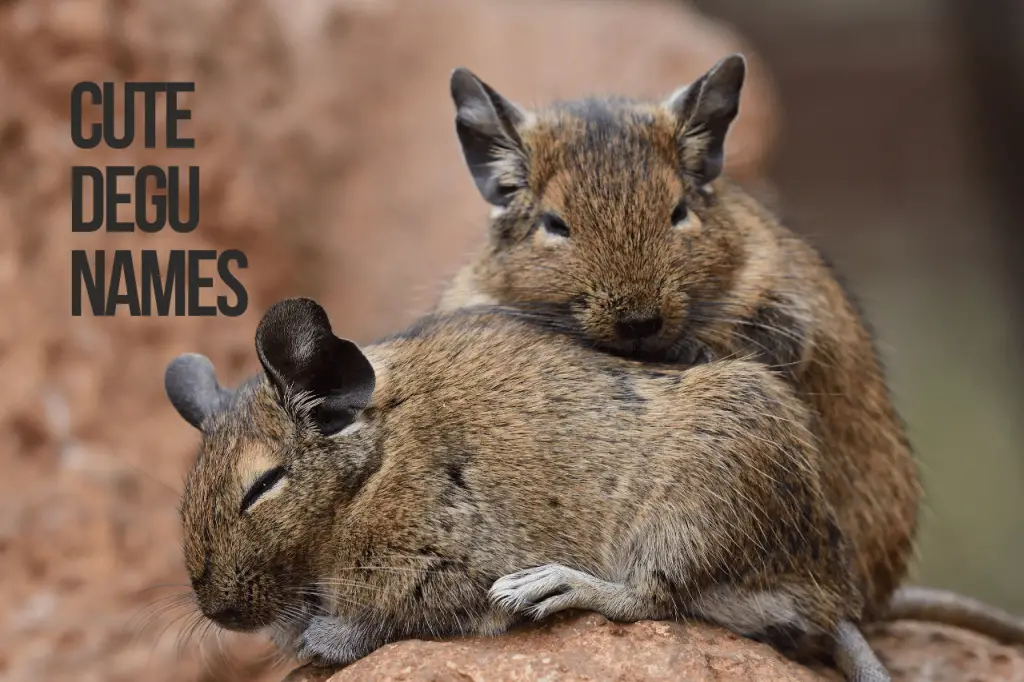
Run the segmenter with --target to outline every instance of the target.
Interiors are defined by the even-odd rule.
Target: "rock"
[[[896,682],[1024,682],[1024,647],[1003,646],[984,636],[968,631],[938,624],[903,621],[875,627],[867,632],[868,637],[881,659],[891,671]]]
[[[474,639],[444,643],[418,642],[386,648],[331,677],[329,682],[347,682],[375,679],[411,682],[472,681],[529,682],[543,680],[573,682],[609,681],[640,682],[756,680],[760,682],[812,682],[818,678],[810,671],[788,661],[767,646],[744,640],[733,634],[709,626],[647,621],[630,625],[615,624],[594,613],[555,619],[550,623],[505,637],[482,640]]]
[[[162,369],[175,354],[193,350],[210,356],[229,385],[257,367],[252,335],[264,306],[286,295],[314,295],[321,299],[344,334],[363,341],[403,325],[432,302],[432,292],[481,237],[486,210],[462,164],[453,129],[447,81],[450,68],[465,63],[515,97],[532,101],[592,90],[658,94],[700,73],[725,53],[747,48],[738,37],[673,0],[624,4],[592,0],[553,3],[540,0],[11,0],[0,3],[0,338],[0,576],[0,677],[9,682],[280,679],[259,639],[209,633],[188,601],[176,509],[183,475],[193,458],[198,435],[177,416],[162,393]],[[71,316],[71,250],[155,249],[164,263],[170,249],[242,249],[250,262],[240,274],[250,296],[249,311],[240,318]],[[190,234],[71,234],[69,177],[71,165],[198,165],[201,169],[201,222]],[[193,111],[185,132],[198,140],[195,150],[77,150],[71,143],[68,117],[70,88],[80,81],[196,81],[198,92],[182,101]],[[730,147],[731,171],[743,178],[757,177],[772,139],[774,108],[770,84],[754,57],[751,83]]]
[[[685,624],[649,621],[624,625],[612,623],[595,614],[560,614],[546,623],[497,638],[464,638],[441,642],[410,640],[389,645],[338,672],[302,667],[285,677],[286,682],[352,682],[367,680],[388,680],[394,682],[604,682],[655,682],[674,680],[693,682],[841,682],[838,672],[819,666],[810,669],[787,659],[769,647],[735,635],[723,629],[697,623]],[[939,625],[901,622],[874,629],[869,638],[894,676],[894,682],[1021,682],[1024,678],[1024,654],[975,634]]]

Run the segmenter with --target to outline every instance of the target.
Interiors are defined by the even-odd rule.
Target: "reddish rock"
[[[545,680],[564,682],[641,682],[757,680],[761,682],[815,682],[818,678],[814,673],[786,660],[774,650],[709,626],[650,621],[621,626],[593,613],[552,619],[551,623],[508,636],[489,639],[470,639],[454,642],[413,642],[386,647],[329,678],[331,682],[350,682],[373,679],[413,682],[465,681],[530,682]]]
[[[1003,646],[988,638],[972,632],[936,624],[906,621],[889,624],[869,632],[869,638],[882,660],[891,671],[895,682],[1024,682],[1024,648]]]
[[[838,672],[822,667],[808,668],[786,659],[771,648],[709,625],[647,622],[626,625],[614,624],[595,614],[560,614],[546,623],[497,638],[465,638],[441,642],[412,640],[391,644],[338,672],[313,668],[299,668],[285,677],[285,682],[354,682],[364,680],[388,680],[394,682],[656,682],[675,680],[699,682],[842,682]],[[1024,682],[1024,653],[972,633],[933,624],[901,622],[875,628],[869,638],[897,682]]]
[[[162,368],[177,352],[206,352],[229,383],[256,368],[252,336],[262,309],[276,298],[300,294],[319,296],[344,334],[364,340],[398,327],[429,305],[433,290],[481,235],[486,210],[463,166],[453,128],[447,73],[458,64],[468,65],[518,99],[536,100],[591,90],[657,94],[693,77],[742,42],[675,3],[546,2],[541,0],[176,0],[10,0],[0,3],[0,381],[0,619],[0,678],[10,682],[278,679],[282,670],[268,670],[268,649],[254,639],[208,633],[187,606],[177,507],[180,485],[197,443],[196,433],[175,414],[162,393]],[[71,317],[70,251],[140,249],[243,249],[250,264],[240,275],[250,295],[249,312],[240,318]],[[71,165],[197,165],[201,166],[201,226],[191,234],[71,234],[69,170]],[[182,100],[194,113],[182,131],[198,140],[196,150],[77,150],[71,145],[68,116],[70,88],[80,80],[196,81],[197,93]],[[766,80],[755,71],[734,139],[731,162],[739,176],[755,177],[769,142],[773,109]]]

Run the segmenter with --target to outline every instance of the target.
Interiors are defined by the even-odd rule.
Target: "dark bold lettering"
[[[81,302],[83,281],[88,295],[93,316],[104,316],[105,272],[104,261],[105,251],[95,251],[95,278],[90,267],[88,252],[84,250],[74,250],[71,255],[72,265],[72,297],[71,304],[73,316],[78,317],[82,316],[82,309]]]
[[[115,250],[113,259],[106,305],[106,316],[115,316],[117,305],[125,303],[129,306],[129,314],[135,318],[141,314],[138,285],[135,273],[131,251],[125,250]],[[125,287],[125,293],[120,293],[120,285],[123,280]]]
[[[155,181],[154,185],[157,190],[166,190],[168,183],[167,177],[163,169],[157,166],[144,166],[136,172],[135,183],[135,205],[136,223],[140,230],[147,233],[154,233],[159,231],[166,225],[167,217],[167,196],[160,194],[151,195],[151,203],[155,210],[155,218],[151,222],[147,216],[149,202],[145,201],[148,194],[147,180],[152,177]]]
[[[190,165],[189,169],[188,206],[189,216],[187,222],[182,221],[180,215],[181,204],[180,197],[180,168],[172,166],[169,170],[169,176],[167,202],[168,208],[168,220],[173,230],[179,233],[187,233],[192,231],[198,226],[200,212],[199,189],[199,167]]]
[[[237,301],[235,306],[227,306],[227,296],[218,296],[218,308],[221,314],[230,317],[241,316],[246,310],[248,301],[246,289],[231,271],[229,265],[230,261],[237,261],[239,270],[247,268],[247,258],[242,251],[235,249],[223,251],[218,260],[218,271],[221,278],[234,293]]]
[[[124,119],[124,129],[121,139],[117,138],[114,128],[117,118],[116,101],[113,82],[103,82],[103,128],[104,138],[108,146],[114,149],[124,149],[130,146],[134,139],[134,97],[131,88],[125,88],[125,100],[123,105]]]
[[[154,82],[156,83],[131,83],[127,85],[138,92],[143,92],[144,118],[144,147],[148,149],[152,149],[156,147],[157,124],[156,117],[156,95],[165,90],[166,83]]]
[[[155,298],[158,316],[165,317],[170,314],[170,305],[173,298],[175,306],[175,316],[183,316],[186,312],[186,283],[188,276],[186,265],[186,252],[182,250],[172,250],[169,254],[168,264],[161,289],[160,261],[158,252],[153,250],[144,250],[141,255],[142,301],[143,315],[151,315],[151,300]]]
[[[90,82],[80,82],[73,87],[71,95],[71,137],[75,146],[81,149],[91,149],[96,147],[102,139],[102,126],[96,122],[90,125],[90,133],[87,137],[82,134],[83,118],[83,101],[86,94],[91,95],[92,104],[97,105],[102,103],[102,91],[96,83]]]
[[[106,171],[106,202],[107,232],[133,232],[135,223],[117,220],[117,204],[129,204],[132,199],[132,194],[118,193],[117,188],[117,177],[130,177],[136,172],[132,166],[107,166]]]
[[[183,92],[195,92],[195,84],[188,82],[166,83],[167,91],[166,118],[167,148],[191,149],[195,147],[195,138],[178,138],[178,122],[191,119],[191,110],[178,108],[177,95]]]
[[[100,169],[88,166],[73,166],[72,171],[72,232],[93,232],[102,227],[104,216],[104,176]],[[92,220],[84,221],[84,182],[85,178],[91,178],[93,190],[92,195]]]
[[[217,258],[217,252],[213,250],[193,250],[188,252],[188,315],[193,316],[215,316],[217,311],[216,306],[200,306],[200,290],[205,287],[213,287],[213,277],[200,277],[200,260],[212,260]]]

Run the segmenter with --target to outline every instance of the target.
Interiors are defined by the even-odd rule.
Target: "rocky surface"
[[[513,98],[533,102],[595,90],[657,95],[691,79],[743,42],[676,3],[509,0],[9,0],[0,4],[0,386],[0,676],[8,682],[280,679],[270,652],[252,639],[209,633],[188,606],[176,508],[180,483],[194,453],[196,434],[175,414],[162,393],[162,368],[177,353],[196,350],[212,357],[228,383],[255,369],[253,334],[260,312],[271,301],[289,295],[315,295],[327,306],[340,332],[363,341],[400,326],[430,303],[438,283],[480,239],[485,208],[463,167],[454,135],[447,80],[453,66],[467,65]],[[250,265],[240,276],[250,295],[249,312],[240,318],[73,318],[70,313],[70,251],[116,249],[244,249]],[[147,164],[201,166],[201,223],[195,233],[71,234],[69,168],[75,164]],[[196,81],[197,93],[183,101],[194,111],[185,132],[198,140],[195,151],[74,149],[67,121],[70,89],[80,80]],[[741,178],[756,179],[775,126],[771,89],[755,60],[748,94],[730,144],[730,170]]]
[[[688,626],[666,622],[645,622],[629,625],[618,625],[594,614],[553,618],[551,622],[510,636],[487,639],[469,639],[451,642],[407,642],[391,645],[327,678],[317,671],[302,671],[287,682],[314,682],[318,677],[335,682],[375,679],[408,682],[476,681],[531,682],[543,680],[573,682],[595,681],[648,682],[734,680],[756,680],[766,682],[815,682],[819,678],[812,672],[786,660],[768,647],[741,640],[736,636],[708,626]]]
[[[842,682],[839,673],[823,666],[805,667],[782,657],[769,647],[707,625],[648,622],[626,625],[612,623],[595,614],[562,614],[544,624],[495,639],[469,638],[444,642],[408,641],[389,645],[338,672],[302,667],[286,676],[284,682],[356,682],[360,680],[390,680],[396,682],[662,682],[684,680],[688,682]],[[897,682],[1024,682],[1024,653],[971,633],[930,624],[902,622],[875,629],[869,637]]]

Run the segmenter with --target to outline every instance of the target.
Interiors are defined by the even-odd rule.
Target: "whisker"
[[[196,631],[203,623],[203,618],[201,614],[196,613],[183,630],[179,632],[175,645],[175,651],[177,656],[181,657],[184,653],[187,646]]]
[[[186,619],[186,624],[189,619],[202,615],[196,609],[195,611],[187,612],[180,614],[169,622],[165,626],[154,640],[152,648],[150,652],[150,658],[154,654],[160,641],[170,628],[179,622],[183,619]]]
[[[138,637],[142,635],[150,625],[166,614],[184,608],[195,606],[191,593],[182,595],[175,595],[164,601],[146,605],[130,618],[125,625],[125,629],[133,633],[131,641],[137,641]]]

